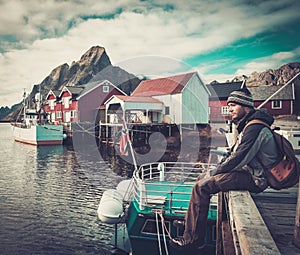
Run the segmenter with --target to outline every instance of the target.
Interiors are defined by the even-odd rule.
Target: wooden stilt
[[[299,184],[298,193],[297,203],[296,212],[295,222],[294,235],[294,243],[296,247],[300,248],[300,186]]]

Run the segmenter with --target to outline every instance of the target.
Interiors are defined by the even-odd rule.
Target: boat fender
[[[133,183],[131,179],[127,180],[124,180],[120,182],[117,186],[117,191],[119,191],[122,196],[123,200],[123,201],[127,202],[130,201],[131,194],[133,186],[132,188],[132,185]]]
[[[114,224],[119,223],[124,215],[123,204],[123,197],[121,193],[115,189],[109,189],[104,192],[100,201],[97,212],[98,216],[98,217],[102,222],[110,224]]]
[[[160,162],[157,167],[157,168],[159,172],[159,177],[160,181],[164,181],[164,177],[165,165],[161,162]]]

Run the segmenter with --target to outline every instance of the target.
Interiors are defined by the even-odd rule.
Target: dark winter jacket
[[[217,168],[215,174],[228,172],[238,170],[246,170],[251,172],[257,185],[262,187],[264,190],[267,186],[262,163],[263,162],[265,168],[272,168],[277,162],[278,155],[274,138],[270,130],[262,124],[253,124],[249,126],[243,131],[244,127],[250,120],[257,119],[264,121],[270,126],[273,124],[274,118],[270,115],[263,111],[254,109],[238,124],[237,129],[239,135],[238,139],[235,145],[234,145],[230,154]]]

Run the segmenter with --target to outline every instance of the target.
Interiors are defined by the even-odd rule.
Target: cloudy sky
[[[56,67],[64,63],[70,64],[74,61],[78,61],[83,53],[93,46],[97,45],[105,47],[113,65],[119,65],[131,59],[149,56],[155,56],[175,60],[199,71],[206,82],[217,80],[221,82],[232,78],[237,75],[249,75],[254,71],[263,71],[269,69],[278,69],[281,65],[294,61],[300,61],[300,1],[296,0],[275,1],[271,0],[184,0],[116,0],[112,1],[108,0],[0,0],[0,106],[10,106],[20,101],[22,97],[23,89],[30,91],[33,85],[39,83]]]

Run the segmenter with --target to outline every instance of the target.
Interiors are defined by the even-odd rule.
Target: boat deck
[[[292,244],[294,232],[296,211],[298,191],[298,186],[288,189],[277,191],[272,189],[268,189],[263,192],[259,194],[251,195],[261,215],[273,238],[279,250],[282,255],[300,255],[300,250]]]
[[[139,209],[140,213],[148,213],[152,214],[154,209],[163,210],[166,215],[173,216],[180,214],[184,216],[187,210],[194,182],[175,182],[161,181],[163,182],[145,183],[145,193],[143,204],[144,204],[143,209]],[[211,201],[210,208],[208,216],[209,219],[216,219],[217,205],[217,196],[214,196]],[[141,200],[141,196],[140,198],[137,200]]]
[[[205,173],[213,164],[181,162],[157,162],[155,163],[150,163],[140,166],[139,170],[134,172],[133,179],[133,184],[130,191],[128,191],[130,198],[129,200],[134,200],[138,206],[139,213],[149,214],[153,214],[154,211],[163,211],[164,214],[171,216],[179,216],[180,213],[184,217],[188,207],[193,187],[196,179],[200,173]],[[216,218],[217,204],[217,200],[213,199],[210,206],[209,218],[214,219]]]

